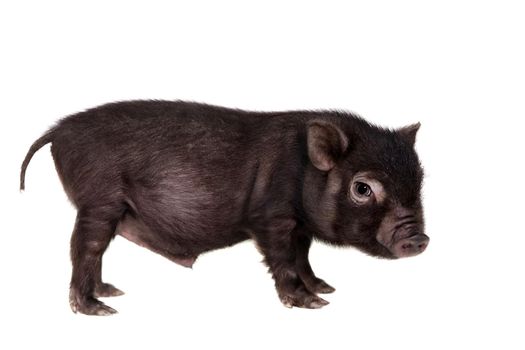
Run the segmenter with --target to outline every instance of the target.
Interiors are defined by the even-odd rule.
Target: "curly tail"
[[[23,162],[21,167],[20,180],[20,189],[22,192],[25,188],[25,177],[26,169],[30,161],[35,153],[41,148],[48,143],[52,142],[54,134],[55,129],[53,128],[49,130],[32,144]]]

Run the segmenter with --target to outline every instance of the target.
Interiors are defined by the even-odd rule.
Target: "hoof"
[[[316,309],[321,308],[329,304],[329,302],[308,291],[300,291],[296,293],[289,293],[280,295],[280,299],[284,306],[288,308],[296,307],[312,309]]]
[[[313,293],[318,294],[324,294],[333,293],[335,290],[335,288],[331,286],[323,280],[318,278],[316,278],[314,282],[309,284],[307,284],[307,288]]]
[[[112,285],[107,283],[102,283],[96,287],[94,294],[95,297],[111,297],[124,295],[125,293]]]
[[[70,294],[70,304],[71,308],[74,313],[80,313],[88,315],[106,316],[111,315],[117,313],[116,310],[108,306],[96,299],[92,297],[83,298],[77,295],[75,292],[71,291]]]

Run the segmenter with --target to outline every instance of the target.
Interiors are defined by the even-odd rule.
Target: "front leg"
[[[299,232],[295,235],[296,243],[296,269],[301,279],[309,290],[314,293],[331,293],[335,291],[335,289],[323,280],[315,276],[308,259],[308,254],[312,241],[312,237],[303,232]]]
[[[255,239],[258,246],[265,258],[265,262],[269,267],[269,269],[275,281],[275,285],[281,302],[287,307],[320,308],[328,304],[328,302],[314,294],[306,287],[297,270],[296,259],[296,247],[295,230],[296,222],[291,219],[273,219],[257,232]]]

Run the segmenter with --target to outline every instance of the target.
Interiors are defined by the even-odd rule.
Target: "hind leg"
[[[106,283],[102,281],[102,259],[100,259],[96,262],[95,269],[95,287],[94,296],[98,298],[99,297],[111,297],[124,295],[125,293],[114,286],[112,284]],[[112,235],[115,236],[116,232]]]
[[[70,304],[73,311],[91,315],[110,315],[117,311],[96,299],[104,289],[101,277],[102,256],[114,234],[115,228],[123,211],[118,205],[107,205],[94,208],[79,208],[76,222],[73,234],[71,240],[71,257],[73,268],[70,289]]]
[[[95,285],[94,296],[98,298],[99,297],[111,297],[124,295],[124,292],[120,290],[111,284],[103,282],[101,277],[102,273],[102,259],[99,260],[95,268],[96,273],[95,278]]]

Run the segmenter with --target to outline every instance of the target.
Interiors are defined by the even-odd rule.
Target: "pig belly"
[[[140,221],[128,214],[125,215],[118,224],[115,233],[142,247],[146,248],[176,263],[185,267],[191,268],[198,256],[186,253],[184,248],[177,242],[172,239],[164,237],[153,232]]]

